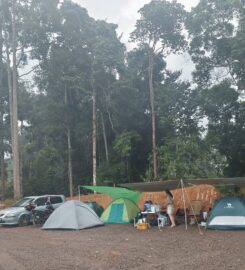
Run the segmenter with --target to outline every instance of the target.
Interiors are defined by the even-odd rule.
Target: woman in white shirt
[[[166,192],[167,208],[167,213],[169,217],[171,222],[171,226],[172,228],[176,226],[174,215],[174,204],[173,197],[172,193],[168,190],[164,191]]]

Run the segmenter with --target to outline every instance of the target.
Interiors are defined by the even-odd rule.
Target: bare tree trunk
[[[10,124],[11,142],[13,142],[13,109],[13,99],[12,82],[12,76],[10,60],[9,47],[8,41],[6,47],[7,63],[7,67],[8,81],[9,99],[9,110]]]
[[[157,177],[157,163],[156,144],[156,124],[155,105],[155,100],[153,82],[153,53],[149,48],[149,56],[148,54],[149,60],[149,67],[148,71],[149,77],[149,82],[150,100],[151,109],[152,125],[152,147],[153,165],[153,175],[155,180]]]
[[[68,170],[69,186],[70,195],[72,198],[73,194],[73,177],[72,162],[72,158],[71,151],[72,153],[71,140],[71,136],[70,127],[68,127],[67,130],[67,137],[68,153]]]
[[[93,185],[96,186],[97,182],[97,163],[96,146],[96,136],[97,138],[96,129],[96,91],[94,83],[94,76],[93,67],[92,68],[92,77],[91,81],[92,91],[92,153],[93,179]],[[91,64],[93,65],[93,63]]]
[[[23,135],[22,137],[23,133],[24,125],[23,121],[20,121],[20,129],[19,127],[20,132],[20,136],[18,136],[19,142],[19,155],[20,177],[21,181],[20,179],[20,188],[22,194],[22,180],[23,174],[22,176],[23,170],[23,161],[22,163],[23,159]]]
[[[102,127],[103,137],[105,149],[106,161],[109,162],[109,156],[108,149],[108,145],[106,133],[104,119],[102,112],[101,115]]]
[[[12,0],[12,45],[13,57],[12,62],[13,60],[12,75],[13,73],[12,80],[13,102],[13,115],[12,113],[13,121],[13,140],[12,144],[13,156],[13,169],[14,191],[14,198],[17,199],[21,197],[21,187],[20,170],[19,149],[18,128],[18,118],[17,97],[17,72],[16,51],[16,0]]]
[[[0,112],[0,167],[1,175],[0,173],[1,180],[1,184],[2,198],[6,197],[5,196],[5,170],[4,153],[3,136],[3,114],[4,113]],[[1,69],[0,71],[1,73]]]
[[[66,124],[67,136],[67,141],[68,159],[68,173],[69,189],[70,195],[72,198],[73,194],[73,178],[72,161],[72,157],[71,136],[70,128],[69,123],[67,118]],[[65,105],[67,105],[67,89],[65,85]]]
[[[3,134],[3,129],[4,131],[3,122],[3,112],[0,111],[0,172],[1,184],[2,198],[6,197],[5,196],[5,168],[4,151],[4,146],[3,139],[4,141]],[[0,82],[0,90],[2,86],[2,85]],[[1,68],[0,71],[1,72],[2,72]]]
[[[4,141],[3,131],[4,129],[3,124],[4,118],[3,120],[4,113],[3,109],[3,105],[1,102],[0,107],[1,105],[0,110],[0,167],[1,175],[0,173],[1,180],[1,184],[2,198],[6,197],[5,196],[5,171],[4,152],[4,144],[3,139]],[[0,0],[0,92],[4,91],[3,90],[3,38],[2,33],[3,23],[2,4],[2,0]],[[1,94],[0,97],[1,99]]]
[[[110,106],[111,101],[110,94],[106,94],[104,91],[105,101],[106,101],[105,108],[106,112],[108,116],[109,122],[111,126],[111,128],[115,135],[116,133],[117,135],[117,130],[116,132],[113,122],[113,118],[112,120],[111,114],[109,108],[111,105]]]

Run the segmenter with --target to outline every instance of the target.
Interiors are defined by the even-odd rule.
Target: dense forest
[[[175,1],[153,0],[139,10],[139,16],[129,41],[136,47],[129,51],[123,43],[117,29],[117,25],[90,17],[86,9],[68,0],[0,0],[0,178],[1,182],[0,191],[2,197],[55,193],[70,195],[76,193],[78,184],[115,185],[119,183],[170,179],[245,176],[245,101],[244,97],[245,77],[245,8],[243,0],[200,0],[199,4],[190,11],[186,11],[183,6]],[[181,71],[168,71],[166,59],[169,55],[188,53],[196,66],[191,81],[182,78]]]

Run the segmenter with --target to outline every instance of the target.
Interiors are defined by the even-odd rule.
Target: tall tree
[[[19,143],[18,120],[18,115],[17,92],[17,83],[18,85],[17,78],[17,44],[16,21],[16,0],[12,0],[12,57],[12,81],[11,79],[12,87],[12,91],[13,105],[12,109],[13,133],[12,149],[13,157],[13,171],[14,191],[14,195],[15,199],[17,199],[21,197],[22,193],[22,187],[20,171],[20,166],[19,147]]]
[[[244,47],[245,43],[244,34],[244,1],[237,0],[231,1],[226,1],[217,0],[213,1],[207,0],[203,0],[194,8],[193,8],[187,21],[187,27],[189,31],[191,41],[190,46],[190,52],[193,61],[196,65],[196,69],[194,73],[194,81],[199,84],[200,104],[200,109],[206,119],[207,125],[207,140],[211,147],[215,147],[227,160],[227,166],[224,171],[225,174],[231,176],[244,175],[244,161],[242,157],[244,152],[243,131],[241,124],[243,117],[244,103],[243,99],[244,87]]]
[[[242,3],[239,10],[239,15],[238,28],[235,37],[233,38],[231,54],[232,58],[232,64],[233,62],[232,69],[232,74],[233,78],[237,81],[237,86],[240,92],[244,94],[245,88],[245,51],[244,47],[245,41],[245,5],[244,1],[241,1]]]
[[[120,70],[122,69],[124,57],[124,47],[121,43],[117,36],[116,30],[117,26],[113,24],[109,24],[105,22],[101,21],[97,21],[94,27],[94,37],[93,44],[91,44],[91,78],[92,100],[92,133],[93,165],[93,185],[96,185],[97,181],[97,151],[96,147],[97,143],[97,111],[100,109],[103,114],[104,109],[102,108],[106,105],[108,113],[108,100],[104,97],[108,97],[110,94],[110,89],[112,84],[116,81],[116,77],[120,75]],[[105,147],[106,145],[106,138],[104,138]],[[101,98],[99,99],[97,103],[97,96]],[[100,106],[96,105],[99,104]]]
[[[10,116],[11,143],[12,149],[13,173],[14,198],[21,198],[21,184],[20,171],[19,148],[18,125],[17,90],[17,84],[18,86],[17,77],[17,49],[18,37],[16,29],[16,7],[17,3],[16,0],[9,1],[4,1],[3,10],[3,16],[4,20],[3,29],[5,38],[4,42],[5,42],[8,73],[9,102]]]
[[[4,109],[3,111],[4,106],[4,102],[3,85],[4,68],[3,65],[3,35],[2,37],[3,31],[2,32],[3,26],[3,13],[2,0],[0,0],[0,176],[1,182],[0,180],[1,186],[2,196],[4,199],[5,193],[5,175],[4,156],[4,137],[3,133],[4,127],[3,128],[4,118]]]
[[[239,101],[239,94],[231,85],[230,81],[226,80],[206,90],[202,95],[202,104],[201,108],[208,119],[208,127],[206,139],[209,143],[210,147],[216,148],[220,153],[226,157],[227,165],[224,171],[224,174],[231,177],[236,176],[244,176],[244,155],[245,151],[244,126],[245,121],[244,114],[244,101]]]
[[[83,153],[79,152],[84,146],[84,154],[86,148],[90,147],[82,123],[84,120],[87,125],[87,115],[90,109],[84,115],[85,105],[89,102],[91,95],[89,95],[89,62],[90,64],[89,50],[91,42],[90,31],[93,31],[92,22],[94,21],[88,15],[86,10],[69,1],[65,1],[60,8],[59,13],[55,16],[60,18],[60,21],[52,30],[55,35],[51,35],[53,38],[48,46],[49,48],[40,61],[40,68],[37,73],[36,79],[39,89],[40,100],[42,108],[45,112],[40,121],[45,125],[47,142],[43,146],[51,150],[55,149],[57,154],[60,153],[60,157],[57,161],[58,167],[52,168],[54,164],[50,164],[50,170],[59,175],[58,179],[64,183],[63,178],[68,180],[69,193],[72,197],[75,183],[82,177],[72,172],[77,170],[87,172],[86,164],[78,164]],[[35,55],[42,53],[42,48],[36,47]],[[59,140],[54,139],[57,133],[59,134]],[[61,151],[65,144],[67,151]],[[77,156],[75,160],[73,163],[73,156]],[[91,157],[91,153],[86,159],[87,160]],[[64,168],[58,172],[59,167]],[[82,147],[81,142],[85,141]],[[34,119],[35,123],[39,120]],[[65,161],[67,166],[63,165]],[[86,173],[84,177],[88,178]]]
[[[239,9],[240,5],[239,0],[201,0],[197,6],[193,8],[186,21],[186,24],[190,38],[190,53],[192,57],[192,61],[196,64],[196,69],[194,73],[194,79],[201,87],[207,87],[218,81],[221,81],[225,76],[229,76],[233,81],[233,83],[237,84],[237,82],[233,72],[236,62],[232,55],[232,45],[234,41],[234,37],[237,31],[237,27],[234,22],[239,20]]]
[[[147,50],[148,56],[148,80],[150,99],[152,130],[152,146],[153,168],[153,176],[155,180],[158,175],[157,169],[156,128],[155,96],[153,76],[154,70],[154,55],[156,54],[163,55],[164,58],[171,52],[176,52],[184,47],[185,43],[183,33],[182,33],[185,13],[183,6],[175,2],[170,3],[170,2],[163,0],[154,0],[139,10],[141,17],[136,23],[136,28],[131,35],[131,40],[138,43]]]
[[[29,32],[31,26],[27,27],[28,23],[27,22],[30,14],[28,14],[30,5],[28,1],[5,0],[2,1],[3,13],[3,22],[4,43],[6,55],[6,59],[8,74],[9,102],[9,108],[11,139],[12,154],[13,174],[14,197],[17,198],[21,197],[22,193],[22,182],[20,170],[20,160],[18,116],[18,104],[17,100],[18,92],[18,84],[19,78],[18,69],[21,64],[26,64],[26,56],[25,49],[30,46],[30,37]]]

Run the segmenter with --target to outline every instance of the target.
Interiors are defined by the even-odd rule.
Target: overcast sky
[[[90,16],[96,19],[100,19],[105,20],[108,22],[116,23],[118,26],[118,34],[123,33],[122,42],[126,43],[128,49],[131,49],[133,45],[128,43],[129,34],[133,31],[136,21],[139,17],[138,10],[146,4],[150,2],[150,0],[72,0],[79,4],[87,9]],[[191,72],[193,69],[193,65],[188,54],[180,56],[172,55],[168,58],[167,67],[172,70],[177,70],[182,69],[183,75],[184,78],[191,79]],[[199,2],[199,0],[178,0],[178,2],[183,4],[188,11]]]

